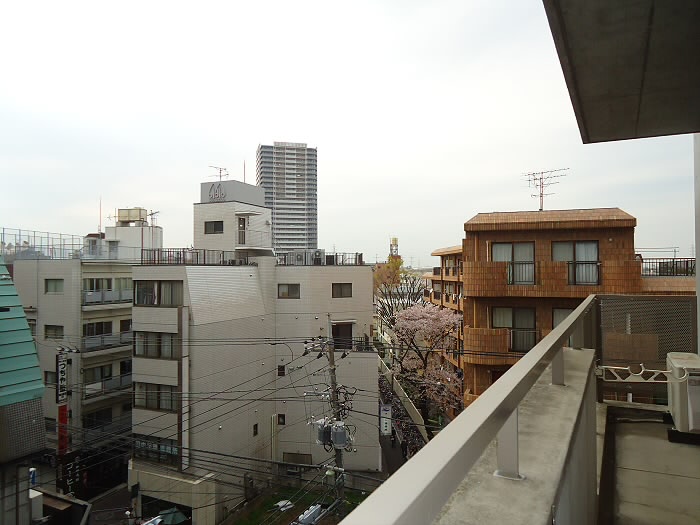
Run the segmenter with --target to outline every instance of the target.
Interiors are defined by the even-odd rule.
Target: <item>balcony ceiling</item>
[[[621,1],[599,0],[543,0],[552,33],[583,141],[589,143],[676,134],[700,132],[700,2],[696,0],[629,0]]]

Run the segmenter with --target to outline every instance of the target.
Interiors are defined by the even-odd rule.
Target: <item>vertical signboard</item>
[[[385,404],[383,402],[380,406],[380,434],[386,436],[391,434],[391,428],[392,408],[391,404]]]
[[[56,374],[57,378],[56,395],[56,402],[58,405],[67,403],[67,371],[68,359],[65,353],[62,352],[57,354],[56,359]]]

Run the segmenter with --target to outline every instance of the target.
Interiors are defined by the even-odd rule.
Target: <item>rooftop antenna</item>
[[[151,212],[147,214],[150,219],[151,225],[152,226],[156,226],[156,215],[160,213],[159,211],[149,211]]]
[[[99,202],[99,216],[98,233],[101,233],[102,221],[102,212],[101,197],[100,195]]]
[[[559,182],[554,180],[554,179],[566,176],[567,175],[559,172],[567,171],[569,168],[558,169],[536,172],[532,172],[524,174],[528,181],[528,187],[534,187],[539,192],[530,196],[535,197],[539,196],[539,211],[543,211],[544,196],[552,195],[552,193],[545,193],[545,190],[550,186]]]
[[[245,184],[246,180],[246,168],[245,159],[243,162],[243,181]]]
[[[228,178],[229,175],[227,169],[223,167],[219,167],[210,165],[209,167],[218,170],[218,175],[212,175],[212,177],[219,177],[219,181],[221,181],[223,177],[224,178]]]

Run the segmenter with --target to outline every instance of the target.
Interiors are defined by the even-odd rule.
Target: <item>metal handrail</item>
[[[590,295],[563,321],[557,326],[466,409],[341,522],[344,525],[360,525],[376,522],[376,516],[382,516],[383,524],[420,525],[432,522],[446,502],[502,428],[512,421],[515,411],[545,370],[553,362],[553,376],[563,377],[563,357],[562,348],[583,320],[585,315],[595,303],[595,295]]]

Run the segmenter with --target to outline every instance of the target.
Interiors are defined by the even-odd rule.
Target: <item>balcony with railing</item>
[[[124,393],[125,389],[130,389],[132,382],[132,374],[130,373],[114,377],[109,377],[97,382],[85,384],[83,388],[83,399],[92,399],[118,393]]]
[[[509,285],[532,285],[536,284],[535,277],[535,261],[529,261],[525,262],[507,262],[507,276]]]
[[[588,524],[599,523],[686,523],[700,517],[700,503],[695,496],[700,488],[697,450],[686,444],[669,443],[666,433],[669,426],[661,416],[669,407],[634,403],[637,388],[645,379],[637,368],[625,368],[630,381],[619,385],[629,393],[625,403],[602,401],[605,381],[595,362],[614,362],[623,367],[642,359],[648,365],[664,363],[669,351],[697,352],[695,300],[691,297],[663,298],[648,296],[590,296],[480,396],[474,396],[470,405],[342,521],[343,525],[374,523],[380,515],[382,523],[395,525],[508,523],[513,524],[550,523]],[[645,343],[645,356],[639,356],[639,342]],[[645,521],[641,516],[660,517]]]
[[[133,299],[133,289],[120,289],[116,290],[82,290],[82,305],[86,306],[107,304],[120,303],[130,303]]]
[[[341,350],[360,352],[375,352],[376,350],[372,344],[372,342],[369,338],[363,337],[335,337],[330,340],[336,351]]]
[[[107,334],[85,336],[81,338],[81,352],[88,352],[116,348],[122,346],[131,346],[133,342],[133,332],[130,331]]]
[[[236,248],[246,248],[250,249],[255,248],[268,249],[272,246],[271,233],[269,230],[265,231],[263,230],[246,229],[242,230],[238,230],[236,237]]]

